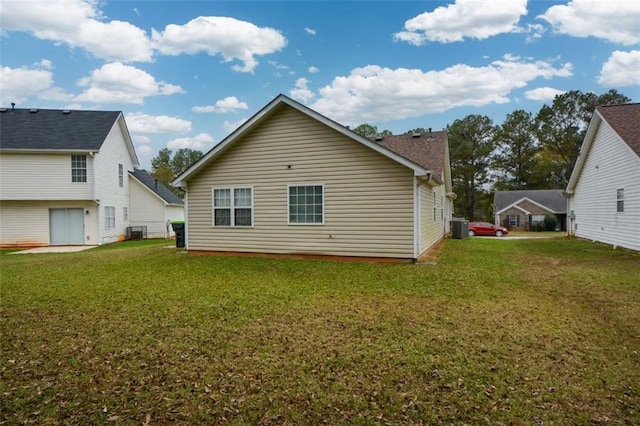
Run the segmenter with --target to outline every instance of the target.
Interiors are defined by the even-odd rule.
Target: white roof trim
[[[509,209],[510,208],[514,207],[528,214],[532,214],[530,212],[519,206],[517,205],[521,203],[521,202],[526,201],[531,203],[551,213],[557,213],[546,206],[545,206],[527,197],[524,197],[519,200],[511,204],[497,212],[496,214],[500,214]]]
[[[601,123],[604,120],[596,108],[589,124],[584,140],[582,144],[573,170],[568,183],[566,191],[568,194],[572,194],[577,183],[578,178],[583,168],[589,151],[597,133],[597,131]]]
[[[217,158],[237,140],[249,131],[257,126],[272,113],[272,111],[282,104],[289,106],[324,124],[355,141],[360,143],[389,158],[413,170],[415,176],[422,176],[430,173],[430,171],[398,154],[360,135],[313,110],[301,104],[282,94],[280,94],[224,139],[179,176],[172,181],[170,185],[180,187],[201,168]]]

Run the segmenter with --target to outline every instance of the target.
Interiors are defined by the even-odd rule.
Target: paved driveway
[[[20,251],[9,253],[10,254],[26,254],[49,253],[63,253],[78,252],[90,249],[96,246],[49,246],[47,247],[39,247]]]

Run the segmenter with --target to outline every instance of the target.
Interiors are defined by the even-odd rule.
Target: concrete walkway
[[[95,246],[49,246],[47,247],[39,247],[10,253],[8,253],[12,255],[17,254],[26,254],[49,253],[65,253],[78,252],[97,247]]]

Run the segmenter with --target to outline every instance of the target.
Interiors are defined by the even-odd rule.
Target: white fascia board
[[[585,135],[585,138],[582,144],[573,170],[566,188],[566,193],[573,193],[577,184],[577,181],[585,164],[586,158],[594,141],[598,129],[603,119],[599,112],[595,110]]]
[[[171,186],[183,187],[188,179],[202,167],[221,155],[224,151],[243,135],[258,125],[272,113],[279,105],[284,104],[289,106],[322,123],[342,134],[399,163],[413,170],[416,176],[423,176],[428,174],[430,171],[424,168],[370,140],[356,133],[334,121],[311,109],[284,95],[280,94],[224,139],[183,173],[171,182]]]
[[[139,160],[136,153],[125,119],[121,111],[117,120],[126,143],[129,154],[131,156],[132,162],[134,166],[139,166]]]

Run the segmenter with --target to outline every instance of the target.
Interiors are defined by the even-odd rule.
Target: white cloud
[[[600,74],[597,78],[597,82],[603,86],[612,87],[632,86],[636,85],[640,86],[640,49],[627,52],[619,51],[614,51],[602,68]]]
[[[525,92],[525,97],[530,100],[539,101],[551,101],[558,95],[565,93],[565,92],[560,90],[549,87],[542,87],[530,90]]]
[[[345,124],[358,124],[364,122],[395,120],[442,112],[458,106],[482,106],[494,103],[509,103],[508,95],[512,90],[525,87],[530,82],[539,78],[568,77],[572,75],[572,65],[568,63],[556,68],[549,62],[529,62],[504,59],[482,67],[472,67],[461,63],[439,71],[424,72],[418,69],[393,69],[372,65],[352,70],[350,75],[336,77],[331,84],[320,89],[320,98],[310,107]]]
[[[131,133],[156,134],[161,134],[184,133],[191,130],[191,122],[180,118],[163,115],[155,116],[145,114],[141,112],[130,113],[125,116],[126,123],[128,128]]]
[[[26,102],[30,96],[38,95],[44,91],[50,88],[53,83],[52,73],[48,69],[30,68],[26,67],[16,68],[4,67],[3,65],[0,69],[0,105],[4,107],[10,106],[11,101],[19,105]]]
[[[154,153],[154,149],[151,147],[147,145],[141,145],[137,147],[136,148],[136,152],[141,155],[139,156],[146,157],[147,157]]]
[[[242,118],[242,119],[235,121],[224,121],[223,127],[226,132],[229,133],[233,132],[235,130],[239,127],[246,122],[247,118]]]
[[[183,25],[170,24],[161,32],[152,30],[152,37],[159,52],[166,55],[194,54],[204,52],[212,56],[221,55],[225,62],[236,60],[242,61],[243,65],[234,65],[231,69],[241,72],[252,72],[258,64],[255,56],[277,52],[286,46],[287,40],[279,31],[266,27],[259,27],[249,22],[243,21],[228,17],[200,16]]]
[[[427,42],[433,42],[448,43],[461,41],[465,38],[485,39],[502,33],[519,32],[523,31],[516,26],[521,16],[527,13],[527,0],[456,0],[454,4],[438,7],[431,12],[426,12],[406,21],[404,26],[404,30],[393,35],[396,40],[407,42],[414,45],[421,45]]]
[[[551,7],[543,14],[537,17],[552,25],[557,32],[576,37],[587,37],[591,36],[626,45],[640,44],[640,32],[638,27],[640,20],[640,2],[635,0],[613,1],[591,0],[573,0],[564,5],[556,5]]]
[[[179,138],[172,140],[167,143],[167,147],[170,149],[177,149],[188,148],[193,150],[204,151],[208,151],[212,146],[214,142],[214,138],[208,134],[205,133],[201,133],[193,137],[189,137]]]
[[[318,73],[319,71],[319,69],[318,68],[314,66],[310,66],[309,68],[308,66],[308,72],[312,74]]]
[[[79,87],[88,87],[85,91],[76,97],[75,101],[102,103],[122,103],[143,104],[146,97],[160,95],[170,95],[178,93],[184,93],[183,89],[179,86],[164,82],[157,82],[154,77],[142,70],[119,62],[105,64],[92,72],[90,76],[82,78],[78,82]]]
[[[314,98],[315,94],[308,88],[308,80],[305,78],[298,78],[295,83],[295,88],[291,89],[290,96],[294,99],[299,100],[305,103],[309,101]]]
[[[70,46],[83,48],[98,58],[116,61],[139,61],[148,62],[152,60],[153,50],[149,39],[145,31],[127,22],[119,21],[106,21],[101,11],[97,9],[98,2],[94,0],[57,0],[55,1],[3,1],[1,5],[3,31],[26,31],[41,39],[65,43]]]
[[[311,28],[305,27],[304,30],[306,34],[311,35],[316,35],[316,30]]]
[[[248,105],[244,102],[239,101],[235,96],[231,96],[220,100],[216,101],[215,105],[205,106],[204,107],[198,106],[193,107],[192,110],[197,113],[207,113],[211,112],[216,113],[232,113],[236,112],[240,110],[244,110],[248,109]]]

